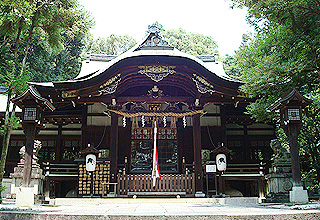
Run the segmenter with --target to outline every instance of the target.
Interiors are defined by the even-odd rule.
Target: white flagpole
[[[153,160],[152,173],[153,187],[157,186],[156,185],[156,179],[159,178],[160,178],[159,168],[158,166],[157,149],[157,124],[155,120],[154,123],[154,143]]]

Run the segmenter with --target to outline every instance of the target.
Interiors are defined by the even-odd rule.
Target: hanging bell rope
[[[172,116],[171,117],[171,128],[176,128],[176,118]]]
[[[138,124],[138,119],[137,118],[133,118],[132,127],[132,129],[135,129],[139,127]]]
[[[146,112],[128,113],[110,109],[107,109],[107,111],[112,112],[124,117],[129,118],[142,117],[140,116],[149,117],[176,117],[181,118],[191,116],[198,114],[203,114],[205,113],[204,110],[198,110],[187,112],[182,113],[168,112]],[[108,112],[103,112],[108,115],[109,115]]]

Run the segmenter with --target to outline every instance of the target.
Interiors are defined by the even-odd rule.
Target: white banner
[[[158,161],[157,144],[157,125],[155,120],[154,122],[154,143],[153,160],[152,173],[153,187],[157,186],[156,185],[156,179],[160,179],[161,177],[161,175],[159,169]]]

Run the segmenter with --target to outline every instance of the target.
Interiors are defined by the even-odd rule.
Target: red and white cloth
[[[156,179],[160,179],[161,178],[161,174],[160,174],[158,161],[157,144],[157,125],[155,120],[154,125],[154,143],[153,160],[152,173],[153,187],[157,186],[156,185]]]

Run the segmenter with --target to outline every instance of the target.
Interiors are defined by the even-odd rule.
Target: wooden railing
[[[265,164],[263,163],[259,163],[261,164],[228,164],[227,167],[226,172],[225,170],[224,174],[230,174],[247,175],[245,174],[258,175],[263,176],[265,173]]]
[[[162,174],[161,179],[157,179],[156,185],[154,188],[152,185],[152,178],[150,174],[127,174],[123,175],[119,174],[118,177],[118,190],[117,194],[122,195],[135,194],[136,192],[141,194],[144,193],[149,193],[149,192],[154,194],[158,193],[160,196],[162,192],[164,196],[165,195],[170,195],[170,193],[175,194],[191,194],[195,193],[195,183],[194,174]]]
[[[45,176],[78,176],[78,164],[59,164],[47,163],[42,164],[44,165]]]

